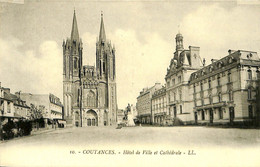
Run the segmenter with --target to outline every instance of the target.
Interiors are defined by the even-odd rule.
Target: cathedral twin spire
[[[74,9],[73,21],[72,25],[71,38],[72,41],[79,41],[79,35],[77,23],[76,14]],[[104,24],[103,17],[103,13],[101,13],[101,22],[100,26],[99,41],[103,43],[106,41],[106,37]]]

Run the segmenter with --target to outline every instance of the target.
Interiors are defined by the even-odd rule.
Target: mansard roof
[[[191,61],[190,52],[189,50],[184,50],[180,53],[178,63],[179,61],[178,66],[189,65],[190,66],[191,65]]]
[[[160,89],[156,90],[152,96],[152,98],[156,98],[157,97],[166,95],[166,87],[164,86]]]
[[[223,71],[224,69],[228,69],[238,64],[245,65],[251,65],[260,66],[260,60],[256,52],[248,51],[244,51],[240,50],[236,51],[229,50],[229,55],[222,58],[223,59],[218,60],[212,59],[212,63],[195,72],[191,74],[190,78],[190,82],[195,81],[193,80],[201,79],[208,76],[209,75],[213,75],[217,73],[219,73],[219,71]]]

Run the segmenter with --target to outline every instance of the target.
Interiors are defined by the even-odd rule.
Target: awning
[[[66,121],[62,120],[58,120],[58,123],[61,124],[66,124]]]

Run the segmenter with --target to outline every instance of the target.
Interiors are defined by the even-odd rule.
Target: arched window
[[[105,62],[103,62],[103,71],[105,74]]]
[[[211,80],[209,78],[208,83],[209,89],[211,89]]]
[[[77,62],[77,58],[75,58],[74,61],[74,69],[76,69],[78,64]]]
[[[99,72],[100,72],[100,76],[102,76],[102,63],[100,59],[99,65],[99,69],[100,67]]]
[[[87,104],[87,106],[91,107],[95,107],[96,106],[95,103],[96,105],[95,100],[95,93],[92,91],[91,90],[87,96],[87,100],[86,98]]]

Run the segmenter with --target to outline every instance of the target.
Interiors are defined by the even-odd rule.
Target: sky
[[[14,0],[1,0],[0,5],[0,81],[3,87],[9,87],[13,93],[17,91],[28,92],[37,94],[42,93],[52,93],[62,99],[62,67],[63,63],[62,42],[70,36],[72,25],[73,11],[75,7],[79,32],[83,42],[83,64],[95,65],[95,45],[99,31],[101,10],[103,11],[106,36],[116,48],[117,97],[118,108],[125,108],[128,103],[135,104],[137,96],[143,88],[153,86],[156,81],[165,84],[164,79],[175,49],[175,36],[179,32],[184,36],[184,47],[193,46],[200,46],[200,57],[206,59],[206,64],[210,64],[211,58],[218,59],[228,55],[228,50],[246,50],[260,52],[260,2],[250,3],[238,3],[234,1],[161,1],[157,0],[151,1],[121,1],[51,0],[36,0],[32,1]]]

